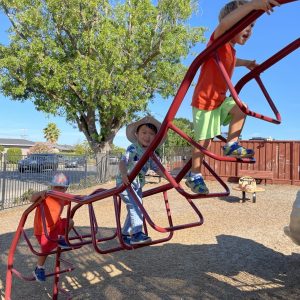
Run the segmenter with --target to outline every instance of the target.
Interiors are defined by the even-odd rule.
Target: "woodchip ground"
[[[152,299],[175,299],[300,299],[300,249],[283,232],[283,226],[288,224],[292,205],[299,187],[283,185],[266,185],[266,191],[258,194],[256,204],[250,199],[244,203],[239,202],[242,193],[231,189],[235,184],[230,184],[231,196],[222,198],[199,199],[195,200],[203,215],[205,220],[202,226],[175,232],[173,239],[166,243],[129,251],[123,251],[102,255],[96,253],[90,244],[74,251],[64,252],[63,257],[74,265],[76,269],[70,273],[63,274],[60,279],[63,287],[69,290],[74,299]],[[20,207],[0,212],[1,225],[0,230],[0,285],[1,297],[4,297],[7,256],[11,241],[21,216],[26,207]],[[53,278],[48,278],[44,284],[13,279],[12,299],[51,299]],[[111,234],[115,226],[112,199],[106,199],[95,203],[94,207],[102,234]],[[174,223],[179,224],[196,220],[190,208],[186,205],[186,201],[173,190],[168,192]],[[36,257],[29,250],[23,238],[17,250],[14,266],[25,274],[30,275],[36,263]],[[161,194],[145,199],[145,207],[155,222],[160,225],[166,225],[166,215]],[[82,208],[76,213],[74,221],[79,230],[85,233],[89,228],[89,220],[87,208]],[[26,222],[26,232],[32,235],[32,215]],[[49,257],[46,264],[47,270],[52,271],[55,258]],[[150,229],[150,236],[154,239],[165,235]],[[209,182],[209,188],[216,191],[221,188],[214,182]],[[104,188],[112,187],[114,183],[107,183]],[[145,188],[152,188],[156,184],[148,184]],[[81,193],[88,193],[93,190],[86,190]],[[62,294],[58,299],[66,299]]]

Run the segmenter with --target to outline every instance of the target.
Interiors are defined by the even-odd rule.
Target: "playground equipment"
[[[191,167],[190,159],[175,177],[171,176],[153,153],[169,130],[172,130],[206,155],[216,160],[222,161],[248,163],[255,163],[254,159],[241,159],[219,156],[202,147],[173,124],[175,116],[190,86],[199,67],[210,57],[214,56],[226,81],[232,96],[242,111],[247,115],[276,124],[281,123],[281,117],[275,105],[260,78],[261,73],[300,47],[300,38],[297,39],[268,59],[241,79],[234,87],[222,64],[216,54],[217,49],[232,38],[244,28],[262,15],[264,11],[253,11],[198,55],[189,68],[171,105],[157,135],[128,177],[131,182],[137,175],[150,156],[165,175],[168,183],[158,187],[143,192],[143,199],[162,192],[166,211],[168,226],[164,227],[155,224],[143,206],[138,200],[131,188],[124,185],[110,189],[98,189],[88,196],[82,197],[64,193],[49,191],[48,194],[56,198],[68,201],[67,216],[68,220],[74,216],[78,209],[84,206],[88,206],[90,221],[90,233],[83,235],[74,230],[75,235],[66,237],[66,242],[70,245],[70,249],[64,250],[58,249],[49,253],[41,253],[35,250],[25,232],[24,228],[28,215],[33,212],[38,205],[43,206],[42,200],[35,203],[25,210],[21,218],[9,251],[7,268],[5,298],[7,300],[11,300],[12,278],[13,274],[24,280],[33,281],[33,277],[24,276],[14,268],[14,256],[19,241],[22,235],[26,241],[31,251],[37,255],[56,254],[55,272],[45,276],[54,276],[53,293],[53,299],[57,299],[59,291],[64,291],[58,287],[59,279],[59,274],[73,270],[70,265],[64,270],[60,270],[61,252],[70,251],[88,244],[92,244],[96,252],[103,254],[123,250],[129,250],[168,241],[172,238],[174,231],[202,225],[204,220],[200,211],[193,201],[193,199],[213,197],[221,197],[228,196],[230,192],[226,184],[209,165],[205,160],[203,165],[215,178],[223,188],[222,192],[205,194],[191,194],[183,189],[180,182]],[[155,230],[166,234],[164,238],[154,240],[147,244],[131,246],[126,245],[122,239],[120,219],[121,211],[121,200],[119,194],[127,188],[131,192],[144,216],[144,226],[147,235],[147,223]],[[252,111],[243,105],[238,95],[244,85],[253,79],[256,81],[261,89],[275,117],[265,116],[257,112]],[[116,221],[116,229],[113,235],[103,238],[99,237],[100,230],[97,224],[97,220],[92,203],[111,197],[113,199]],[[194,211],[198,218],[197,222],[175,225],[173,221],[167,191],[174,188],[184,198]],[[118,246],[104,249],[101,247],[105,241],[115,240],[117,238],[119,242]],[[281,5],[299,0],[277,0]]]
[[[235,187],[233,187],[234,190],[241,191],[242,193],[242,202],[245,202],[246,200],[246,193],[251,193],[252,195],[252,200],[254,204],[256,201],[256,193],[265,191],[265,189],[260,187],[257,187],[256,183],[256,179],[250,176],[244,176],[239,179],[239,185]]]

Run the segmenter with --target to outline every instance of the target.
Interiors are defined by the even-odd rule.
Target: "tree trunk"
[[[108,152],[99,152],[95,154],[96,162],[97,177],[97,181],[100,183],[107,181],[106,175],[107,173],[109,161],[109,156]]]

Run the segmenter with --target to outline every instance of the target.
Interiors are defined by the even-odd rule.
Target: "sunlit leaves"
[[[105,144],[110,144],[118,130],[133,119],[138,112],[146,111],[148,102],[157,93],[165,98],[175,94],[187,68],[180,63],[195,43],[203,40],[203,27],[192,28],[187,24],[197,1],[177,0],[162,0],[158,1],[142,0],[110,1],[104,0],[0,0],[0,7],[7,15],[11,22],[9,46],[0,45],[0,87],[3,94],[15,100],[32,100],[37,109],[48,113],[64,115],[67,121],[74,124],[83,132],[95,151]]]

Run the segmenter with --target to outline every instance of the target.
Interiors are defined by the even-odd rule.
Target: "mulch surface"
[[[248,200],[244,203],[240,202],[241,192],[232,189],[235,185],[230,183],[231,195],[227,197],[200,199],[194,201],[204,217],[204,225],[174,232],[173,238],[168,242],[132,250],[101,254],[97,253],[91,244],[75,250],[64,252],[61,256],[74,265],[75,270],[60,276],[61,286],[68,290],[74,299],[175,299],[300,299],[300,248],[284,235],[283,228],[288,223],[293,202],[300,187],[284,185],[261,185],[267,190],[257,194],[257,203],[252,203],[252,194],[247,194]],[[4,300],[5,278],[8,253],[13,236],[23,212],[29,206],[24,206],[6,210],[0,212],[1,225],[0,230],[0,288],[1,296]],[[24,281],[14,277],[12,292],[12,299],[52,299],[53,278],[49,277],[45,283]],[[99,229],[99,237],[106,237],[113,234],[116,224],[112,199],[105,199],[93,203]],[[168,197],[174,225],[196,222],[198,218],[185,199],[174,190],[169,190]],[[23,238],[19,241],[13,266],[24,275],[30,276],[35,266],[37,257],[30,251]],[[162,195],[158,194],[144,199],[145,207],[153,222],[162,227],[168,226]],[[82,234],[90,231],[88,208],[84,206],[77,211],[74,219],[76,227]],[[33,213],[27,219],[25,230],[35,247],[37,245],[32,231]],[[149,234],[153,240],[166,237],[167,233],[159,233],[148,226]],[[54,256],[49,256],[46,263],[47,272],[52,272],[55,260]],[[223,189],[215,182],[208,182],[210,190],[219,191]],[[117,246],[115,242],[101,243],[101,249]],[[101,186],[105,188],[113,187],[113,182]],[[158,184],[147,184],[146,188],[153,188]],[[86,195],[94,189],[80,191]],[[61,293],[58,299],[67,299]],[[122,207],[122,220],[126,208]]]

